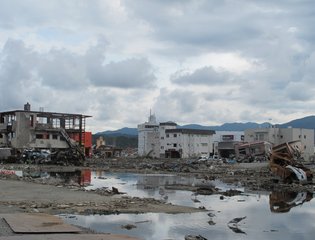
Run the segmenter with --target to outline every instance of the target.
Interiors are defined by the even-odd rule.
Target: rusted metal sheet
[[[26,234],[28,235],[10,236],[0,237],[0,240],[140,240],[142,239],[127,236],[123,235],[101,234],[57,234],[41,235],[43,234],[37,235],[30,235]]]
[[[62,219],[58,217],[46,214],[38,213],[20,213],[18,214],[3,214],[2,216],[11,228],[15,233],[77,233],[82,231],[80,228],[64,223]]]

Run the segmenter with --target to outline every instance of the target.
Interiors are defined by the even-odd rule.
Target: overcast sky
[[[32,105],[32,110],[38,110],[42,106],[46,111],[88,114],[94,116],[87,121],[88,129],[94,132],[117,129],[123,127],[134,127],[146,121],[151,108],[159,121],[174,121],[180,124],[195,123],[205,125],[220,125],[226,122],[263,122],[282,123],[309,115],[315,115],[315,9],[313,0],[136,0],[0,0],[0,111],[22,109],[26,101]]]

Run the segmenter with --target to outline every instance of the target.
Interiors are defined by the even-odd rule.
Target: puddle
[[[312,193],[293,193],[289,192],[283,193],[246,193],[240,196],[227,197],[220,201],[220,195],[195,195],[188,191],[170,190],[168,186],[187,184],[191,186],[201,186],[214,185],[224,190],[232,188],[243,189],[236,186],[226,185],[219,181],[204,181],[200,179],[180,177],[172,175],[106,174],[102,172],[92,172],[91,179],[91,185],[87,189],[106,187],[116,187],[122,192],[127,192],[129,196],[163,198],[168,202],[181,205],[198,207],[203,206],[210,211],[200,213],[182,214],[149,213],[143,214],[96,215],[85,216],[73,215],[61,215],[65,222],[84,227],[103,233],[126,234],[144,239],[158,240],[167,239],[184,239],[185,235],[201,235],[208,239],[281,239],[314,239],[315,231],[315,206]],[[233,218],[247,217],[237,223],[229,223]],[[128,230],[122,226],[133,225],[137,227]]]
[[[88,190],[100,188],[107,188],[111,189],[113,187],[117,188],[121,192],[125,192],[128,196],[146,198],[153,198],[173,204],[196,207],[200,207],[201,205],[198,201],[199,196],[195,196],[191,191],[180,191],[175,189],[181,186],[204,187],[208,186],[211,187],[217,187],[224,191],[232,188],[243,191],[245,189],[232,185],[225,184],[217,180],[213,181],[211,180],[197,179],[194,177],[186,177],[167,174],[137,174],[121,173],[123,174],[108,173],[100,171],[95,172],[92,172],[91,185],[85,188]]]

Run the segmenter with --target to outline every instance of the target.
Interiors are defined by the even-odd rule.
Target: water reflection
[[[39,172],[37,171],[23,171],[22,175],[25,177],[26,176],[33,178],[39,178],[43,180],[44,181],[49,181],[61,184],[87,186],[91,184],[91,174],[92,174],[91,170],[87,169],[82,169],[84,170],[66,171],[48,171],[50,172],[44,171]]]
[[[272,192],[269,196],[270,210],[273,212],[278,213],[282,213],[289,212],[291,208],[301,205],[305,202],[306,202],[310,201],[313,197],[313,193],[309,192],[295,192],[291,191],[289,192]]]
[[[199,179],[181,177],[170,175],[148,175],[92,173],[91,186],[88,188],[106,187],[115,187],[131,196],[145,197],[150,196],[157,198],[168,196],[167,202],[171,202],[175,204],[198,207],[203,206],[209,211],[200,213],[186,214],[170,214],[160,213],[134,214],[105,215],[73,216],[64,215],[65,222],[93,229],[98,232],[121,234],[126,234],[144,239],[156,240],[169,239],[184,239],[185,235],[200,235],[209,239],[274,239],[279,240],[312,239],[315,234],[315,205],[312,199],[312,193],[294,195],[290,193],[262,193],[258,194],[246,192],[242,195],[227,197],[221,200],[219,195],[195,195],[190,191],[180,191],[175,189],[169,189],[165,186],[185,184],[193,186],[200,184],[210,184],[228,189],[234,186],[223,184],[219,182],[205,182]],[[274,208],[278,210],[287,205],[291,205],[288,211],[281,210],[284,214],[275,214]],[[243,220],[235,224],[229,224],[233,219],[247,216]],[[128,224],[137,226],[129,231],[121,227]]]

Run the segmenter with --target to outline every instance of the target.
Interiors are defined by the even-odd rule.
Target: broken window
[[[34,127],[34,116],[32,115],[30,115],[30,126],[33,127]]]
[[[36,139],[44,139],[44,138],[43,134],[36,134]]]
[[[53,128],[60,128],[60,119],[52,119]]]

